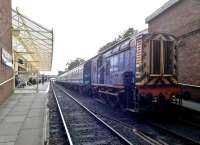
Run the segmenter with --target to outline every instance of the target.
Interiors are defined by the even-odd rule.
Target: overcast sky
[[[12,0],[12,7],[14,8],[19,7],[19,11],[30,18],[46,27],[50,29],[54,28],[55,38],[54,53],[53,62],[52,73],[56,74],[58,70],[64,70],[66,62],[70,60],[78,57],[82,58],[87,59],[97,54],[98,49],[105,44],[110,41],[111,41],[121,33],[130,27],[140,30],[147,28],[147,26],[145,23],[145,18],[169,0]]]

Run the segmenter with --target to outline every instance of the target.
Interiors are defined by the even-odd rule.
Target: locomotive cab
[[[176,39],[174,36],[167,34],[163,34],[148,34],[142,35],[137,38],[137,42],[136,69],[136,85],[135,104],[136,108],[140,105],[145,104],[145,109],[148,103],[150,107],[153,103],[164,104],[167,102],[174,102],[181,103],[180,98],[181,91],[181,87],[177,85],[176,62],[177,62],[176,57],[177,53],[176,46]]]

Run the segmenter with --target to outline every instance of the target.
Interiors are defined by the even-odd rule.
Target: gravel
[[[49,145],[68,145],[68,143],[66,139],[66,136],[65,131],[63,126],[62,121],[60,117],[58,109],[56,104],[55,99],[53,96],[53,94],[51,90],[50,90],[48,98],[49,97],[48,107],[49,109]]]
[[[133,114],[125,112],[119,109],[113,108],[96,100],[94,96],[93,97],[89,97],[82,94],[80,94],[71,90],[67,90],[71,95],[82,103],[95,113],[100,114],[99,117],[100,117],[115,129],[130,140],[134,144],[147,144],[143,140],[133,133],[133,128],[137,128],[137,130],[139,130],[147,134],[153,138],[159,140],[160,140],[168,144],[178,145],[187,144],[182,140],[172,135],[161,130],[151,126],[145,123],[144,116],[142,115]],[[122,125],[121,123],[114,121],[110,120],[115,119],[121,121],[127,125]]]

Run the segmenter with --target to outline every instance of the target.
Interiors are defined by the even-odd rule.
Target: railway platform
[[[29,89],[25,89],[15,90],[15,91],[0,107],[0,145],[40,145],[44,144],[44,140],[46,133],[46,124],[45,124],[47,116],[46,109],[47,97],[49,85],[49,83],[39,84],[38,89],[40,91],[36,92],[37,91]]]
[[[187,100],[183,100],[182,102],[182,106],[185,108],[199,112],[200,112],[200,103],[192,101]]]

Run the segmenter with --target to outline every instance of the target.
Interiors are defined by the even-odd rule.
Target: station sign
[[[11,55],[3,48],[1,48],[1,62],[5,65],[12,68],[13,66],[13,62],[12,55]]]

